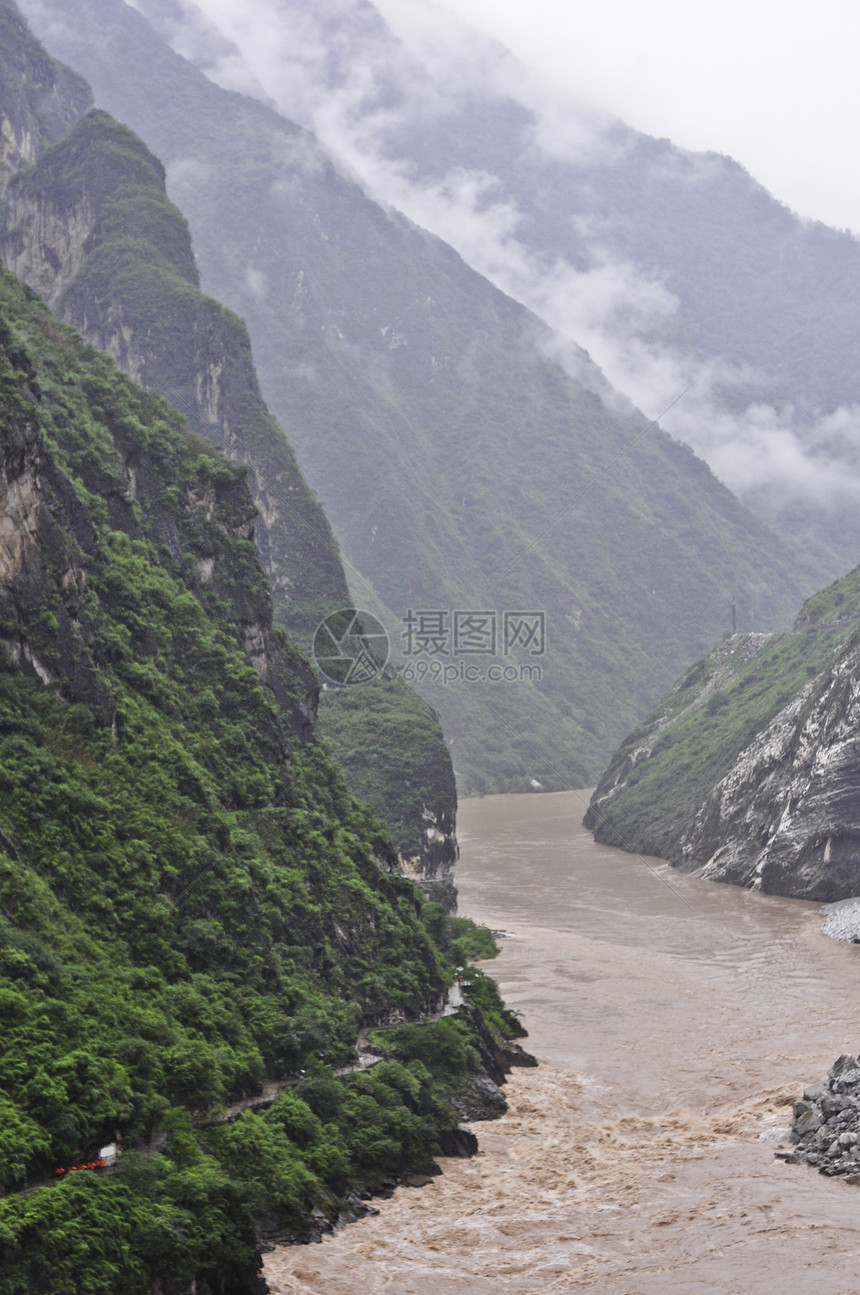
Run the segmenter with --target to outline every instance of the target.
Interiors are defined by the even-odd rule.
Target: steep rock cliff
[[[386,675],[365,688],[344,688],[337,700],[336,756],[351,788],[389,820],[393,804],[398,815],[393,832],[403,873],[419,882],[430,898],[453,910],[457,905],[454,866],[458,857],[456,830],[457,793],[453,765],[436,718],[424,701],[399,678]],[[324,692],[319,724],[324,734],[331,731],[332,708],[325,706],[329,695]],[[378,807],[388,805],[387,816]]]
[[[116,726],[116,707],[99,671],[108,654],[100,641],[98,621],[90,613],[87,565],[101,558],[98,535],[85,499],[97,496],[103,520],[135,543],[147,535],[140,515],[172,561],[185,569],[189,587],[205,607],[217,610],[223,625],[229,626],[293,733],[307,740],[313,735],[310,708],[316,695],[316,677],[307,663],[274,633],[271,595],[264,576],[253,560],[255,512],[242,474],[226,471],[178,488],[179,506],[193,543],[184,543],[175,508],[168,508],[156,469],[137,438],[119,422],[111,426],[111,443],[102,460],[92,455],[82,476],[80,459],[75,489],[46,448],[36,415],[42,396],[39,381],[27,353],[16,348],[12,333],[4,325],[3,342],[6,354],[19,364],[18,376],[6,375],[0,409],[4,435],[0,475],[0,640],[14,665],[31,667],[46,686],[56,687],[70,702],[89,706],[101,725]],[[15,291],[7,281],[6,299]]]
[[[822,676],[805,688],[738,757],[730,772],[716,785],[681,838],[681,867],[707,878],[739,884],[767,892],[829,902],[858,894],[860,887],[860,649],[855,635]]]
[[[199,279],[186,222],[166,198],[164,168],[136,136],[104,113],[92,110],[68,134],[9,182],[6,220],[0,250],[8,268],[37,291],[60,317],[76,326],[92,344],[108,352],[138,382],[159,391],[192,419],[194,428],[252,471],[252,489],[259,512],[258,544],[277,599],[303,625],[310,607],[327,612],[348,604],[349,596],[335,542],[319,505],[305,486],[285,437],[261,400],[246,329],[239,319],[199,291]]]
[[[75,122],[92,105],[92,93],[86,82],[70,70],[50,58],[40,43],[33,37],[14,4],[2,3],[0,7],[0,83],[2,87],[3,111],[0,120],[0,196],[8,180],[23,165],[34,162],[46,146],[65,135]]]
[[[854,572],[805,604],[790,634],[779,636],[733,636],[689,672],[654,713],[619,749],[596,789],[584,821],[601,841],[665,857],[684,871],[773,893],[829,901],[860,893],[860,746],[857,741],[860,699],[860,571]]]
[[[201,291],[187,224],[166,196],[164,169],[140,140],[103,112],[90,112],[70,128],[89,105],[89,89],[70,74],[75,92],[66,94],[65,70],[48,59],[8,3],[0,10],[8,15],[8,61],[22,64],[21,85],[37,97],[27,78],[34,64],[57,87],[51,124],[60,141],[53,149],[44,130],[18,165],[34,161],[10,182],[0,251],[9,269],[38,291],[60,317],[76,326],[93,345],[108,352],[136,381],[161,393],[186,416],[199,434],[251,470],[251,487],[258,513],[254,536],[274,592],[276,617],[306,649],[321,618],[352,603],[338,549],[322,509],[302,478],[289,444],[261,398],[247,331],[239,319]],[[349,699],[346,722],[326,724],[353,787],[389,822],[405,868],[454,903],[451,869],[456,860],[456,791],[448,753],[436,715],[403,684],[390,679]],[[5,84],[0,91],[0,123],[14,120],[16,103]],[[339,700],[326,698],[328,717],[339,715]],[[315,715],[318,698],[310,697],[310,711]]]

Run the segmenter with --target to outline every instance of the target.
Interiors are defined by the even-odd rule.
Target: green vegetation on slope
[[[352,1061],[357,1029],[432,1010],[449,982],[462,933],[431,912],[396,868],[387,830],[346,788],[324,746],[306,745],[295,736],[312,675],[271,618],[270,598],[251,537],[253,510],[242,471],[211,454],[165,403],[135,387],[105,356],[87,347],[5,273],[0,276],[0,451],[3,519],[0,570],[0,1175],[0,1293],[53,1295],[164,1292],[257,1290],[255,1220],[268,1217],[281,1235],[306,1236],[314,1206],[330,1214],[351,1182],[370,1184],[432,1154],[456,1119],[446,1103],[484,1048],[479,1017],[399,1029],[388,1058],[366,1075],[335,1079],[330,1068]],[[267,1109],[218,1125],[218,1108],[291,1076],[298,1084]],[[124,1147],[117,1174],[68,1173],[47,1186],[56,1169],[87,1162],[114,1138]],[[490,1004],[489,1028],[516,1028]],[[196,1128],[194,1111],[210,1111],[211,1121]]]
[[[456,789],[450,760],[438,722],[428,713],[429,708],[401,679],[386,674],[364,686],[339,689],[332,705],[320,705],[321,732],[334,738],[337,761],[354,793],[374,807],[388,803],[392,832],[402,854],[417,861],[428,848],[426,830],[453,834],[455,826],[453,813],[444,813],[445,804],[456,807]]]
[[[595,792],[584,822],[602,842],[680,862],[679,840],[716,784],[730,771],[738,756],[767,725],[813,679],[824,672],[838,650],[856,633],[860,618],[860,568],[809,600],[790,633],[769,638],[739,635],[726,640],[711,655],[693,666],[648,718],[630,734],[614,756]]]
[[[110,352],[146,386],[155,389],[187,416],[197,433],[252,469],[251,486],[260,511],[255,538],[274,591],[276,618],[306,650],[319,620],[351,602],[337,547],[322,510],[299,473],[292,451],[261,398],[246,328],[235,315],[201,293],[187,223],[165,194],[164,169],[139,138],[103,111],[91,111],[65,137],[14,180],[3,248],[10,265],[27,281],[43,291],[59,316],[81,329],[92,343]],[[363,689],[346,704],[341,724],[339,700],[330,699],[327,730],[351,787],[390,824],[398,851],[430,875],[453,862],[456,793],[448,754],[436,717],[402,684],[383,693]],[[73,273],[62,261],[67,222],[83,212],[90,226]],[[451,835],[445,843],[429,842],[425,833],[425,811]],[[51,258],[51,222],[58,256]]]

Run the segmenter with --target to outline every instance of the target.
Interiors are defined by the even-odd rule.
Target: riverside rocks
[[[807,1163],[828,1176],[843,1176],[850,1183],[860,1184],[860,1062],[855,1055],[844,1054],[830,1067],[826,1083],[807,1086],[801,1100],[795,1102],[791,1136],[796,1145],[793,1150],[781,1147],[776,1152],[777,1157],[791,1163]]]
[[[824,906],[819,910],[826,916],[822,928],[823,933],[838,941],[860,943],[860,898],[853,897]]]
[[[439,1136],[441,1154],[446,1157],[469,1158],[478,1154],[478,1140],[474,1132],[463,1125],[455,1129],[442,1131]]]
[[[482,1121],[500,1118],[507,1112],[508,1106],[504,1093],[501,1088],[483,1067],[469,1077],[462,1092],[450,1100],[450,1104],[462,1121]]]

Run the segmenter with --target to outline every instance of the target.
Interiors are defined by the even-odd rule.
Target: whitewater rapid
[[[678,876],[664,864],[597,846],[580,826],[586,792],[548,796],[494,797],[461,805],[462,860],[458,870],[461,911],[508,933],[492,969],[510,1005],[522,1012],[541,1068],[514,1072],[507,1087],[511,1110],[502,1121],[475,1126],[482,1152],[472,1161],[443,1161],[444,1174],[422,1189],[401,1188],[377,1215],[343,1229],[320,1245],[282,1249],[265,1258],[272,1295],[547,1295],[588,1289],[615,1295],[684,1295],[855,1290],[860,1263],[860,1189],[773,1158],[790,1120],[790,1104],[839,1054],[860,1048],[860,947],[827,940],[816,907]]]

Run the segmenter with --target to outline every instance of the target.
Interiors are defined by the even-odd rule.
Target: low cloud
[[[774,519],[797,505],[854,507],[860,500],[860,408],[848,407],[813,415],[760,400],[744,403],[740,394],[767,388],[763,375],[715,356],[707,361],[661,339],[679,304],[661,278],[612,254],[602,242],[600,228],[581,218],[574,226],[579,264],[534,252],[523,236],[524,217],[494,174],[457,167],[429,183],[391,143],[406,128],[457,114],[473,95],[515,100],[533,113],[531,145],[544,156],[579,166],[616,160],[631,138],[610,116],[546,91],[509,53],[430,0],[378,0],[378,9],[362,0],[319,0],[311,7],[292,0],[258,0],[252,8],[224,0],[135,0],[173,44],[223,85],[257,95],[312,130],[345,170],[357,177],[373,198],[397,209],[453,246],[469,264],[540,317],[554,333],[542,343],[574,376],[622,407],[634,406],[656,418],[685,388],[691,388],[666,418],[665,429],[694,448],[728,487]],[[672,178],[695,184],[710,180],[726,159],[667,151],[659,164],[672,169]]]

